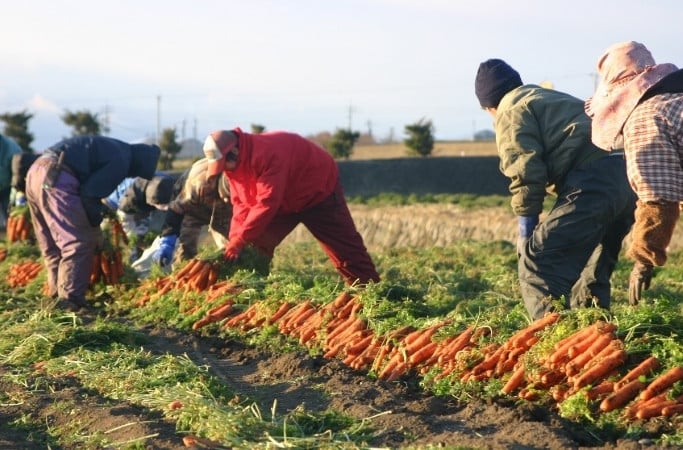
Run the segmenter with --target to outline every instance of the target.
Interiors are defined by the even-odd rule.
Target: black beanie
[[[164,175],[162,176],[156,175],[148,183],[145,189],[145,193],[146,203],[149,205],[164,205],[169,203],[172,199],[174,179],[169,176]]]
[[[513,89],[523,84],[519,73],[510,66],[505,61],[498,59],[490,59],[481,63],[476,76],[475,85],[475,92],[480,104],[483,108],[490,107],[497,108],[504,95]]]

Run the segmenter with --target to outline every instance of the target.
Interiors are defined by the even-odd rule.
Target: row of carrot
[[[683,367],[674,366],[659,374],[654,373],[661,366],[654,356],[638,362],[627,353],[623,342],[616,335],[616,325],[600,321],[579,330],[556,343],[549,354],[525,356],[541,338],[545,330],[560,321],[559,313],[549,314],[517,332],[500,345],[484,337],[491,332],[490,328],[469,326],[459,333],[445,338],[434,339],[438,330],[451,323],[447,319],[423,329],[406,327],[381,335],[374,333],[360,313],[363,306],[358,296],[344,292],[332,301],[319,307],[309,300],[296,304],[286,301],[274,308],[271,302],[255,302],[241,311],[233,298],[242,288],[229,281],[214,282],[215,263],[192,260],[177,273],[150,282],[148,292],[157,291],[138,300],[139,307],[173,289],[206,293],[205,298],[183,296],[179,302],[183,313],[190,314],[215,304],[191,327],[196,330],[218,321],[221,328],[245,331],[262,326],[277,326],[279,331],[311,349],[319,348],[325,358],[339,358],[352,369],[373,371],[381,379],[392,381],[411,372],[430,376],[434,383],[449,376],[462,382],[482,382],[493,379],[504,381],[501,393],[532,401],[547,393],[559,403],[574,395],[585,395],[589,401],[600,401],[599,410],[607,412],[622,408],[628,418],[644,419],[683,412],[683,396],[678,395],[674,385],[683,379]],[[199,276],[200,271],[212,274]]]
[[[13,288],[26,286],[27,285],[36,278],[42,269],[42,263],[32,260],[27,260],[22,262],[16,263],[11,265],[6,276],[6,281],[9,286]]]

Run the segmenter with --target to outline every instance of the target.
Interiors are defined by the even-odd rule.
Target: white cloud
[[[32,110],[37,112],[60,113],[61,109],[54,103],[45,98],[39,94],[35,93],[27,102],[26,107]]]

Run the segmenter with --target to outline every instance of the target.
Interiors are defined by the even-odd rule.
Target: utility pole
[[[348,109],[348,130],[351,131],[352,129],[352,116],[354,109],[352,105],[352,103],[350,103]]]
[[[157,125],[156,138],[156,142],[157,146],[160,142],[161,132],[161,94],[157,95]]]

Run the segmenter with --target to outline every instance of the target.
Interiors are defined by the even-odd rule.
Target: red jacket
[[[223,172],[228,176],[233,214],[229,233],[230,247],[240,248],[247,242],[253,241],[262,234],[275,216],[303,211],[321,202],[332,193],[337,183],[339,174],[336,162],[328,152],[307,139],[293,133],[277,131],[255,134],[244,133],[240,128],[233,129],[239,135],[239,160],[235,170]]]

